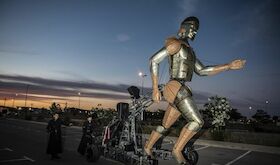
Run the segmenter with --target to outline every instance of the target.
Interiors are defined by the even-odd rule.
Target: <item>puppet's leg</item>
[[[190,95],[182,100],[179,100],[176,105],[178,109],[182,114],[185,119],[188,119],[189,123],[185,125],[181,131],[180,135],[174,146],[173,150],[173,154],[179,164],[187,163],[182,153],[183,150],[188,141],[200,130],[204,123],[204,122],[198,110],[196,105]]]
[[[162,135],[163,134],[171,127],[178,118],[180,116],[180,112],[174,107],[171,105],[169,105],[165,113],[162,123],[162,125],[158,126],[155,131],[152,131],[152,132],[149,139],[146,143],[144,148],[145,152],[149,155],[152,156],[152,152],[151,150],[153,146]]]

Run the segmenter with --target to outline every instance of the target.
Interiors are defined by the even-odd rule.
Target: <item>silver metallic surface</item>
[[[183,86],[180,89],[178,93],[174,102],[177,108],[182,114],[185,118],[189,120],[189,122],[186,127],[190,130],[197,131],[201,128],[204,122],[199,112],[197,107],[192,98],[192,93],[188,86],[184,86],[184,82],[191,81],[194,72],[199,75],[204,76],[209,75],[213,71],[213,67],[209,66],[205,67],[196,57],[192,49],[184,44],[183,43],[181,49],[176,54],[172,55],[168,55],[168,54],[165,48],[163,48],[153,55],[150,60],[150,65],[151,73],[158,77],[158,71],[159,63],[167,56],[169,60],[169,69],[170,79],[176,80],[180,82]],[[167,130],[162,126],[157,126],[157,132],[162,133]]]
[[[237,69],[242,68],[242,65],[244,65],[245,61],[234,61],[229,64],[220,65],[212,66],[205,66],[197,59],[193,50],[189,45],[188,40],[194,40],[197,33],[199,26],[199,20],[195,17],[187,17],[181,24],[178,34],[179,38],[172,37],[166,40],[166,44],[164,48],[163,48],[150,58],[150,68],[152,77],[153,91],[153,100],[157,102],[161,99],[158,96],[158,79],[159,63],[166,57],[168,57],[170,82],[173,82],[166,85],[166,89],[163,91],[163,95],[166,100],[171,104],[176,107],[178,113],[173,114],[168,111],[165,114],[163,121],[163,125],[157,127],[156,131],[160,133],[165,132],[166,129],[163,126],[170,127],[178,116],[177,114],[182,115],[188,122],[181,132],[179,137],[175,145],[175,148],[179,146],[176,152],[178,151],[177,158],[176,156],[177,161],[181,163],[184,158],[182,154],[180,155],[185,145],[193,135],[195,135],[199,130],[203,126],[204,122],[200,113],[195,103],[192,98],[192,93],[189,87],[184,83],[192,80],[193,72],[200,76],[212,75],[231,69]],[[167,120],[168,117],[174,119],[174,120]],[[178,85],[178,81],[182,86]]]
[[[185,35],[188,35],[186,36],[192,40],[194,40],[195,36],[197,33],[197,31],[194,25],[189,25],[189,26],[186,31]]]
[[[194,69],[195,61],[195,56],[193,52],[190,48],[183,44],[179,52],[171,56],[169,56],[169,68],[170,78],[173,79],[189,81],[191,81]]]
[[[156,131],[161,134],[162,134],[166,133],[168,129],[167,129],[164,127],[160,125],[161,126],[157,126]]]
[[[203,126],[204,122],[195,103],[192,98],[193,97],[186,97],[178,103],[176,105],[177,109],[181,112],[183,117],[189,120],[189,122],[186,127],[190,130],[197,131]]]
[[[213,67],[206,67],[196,58],[194,53],[192,49],[184,44],[183,43],[181,49],[176,54],[172,55],[168,55],[168,54],[165,48],[163,48],[153,55],[150,60],[150,65],[151,73],[158,77],[158,70],[159,64],[164,58],[168,56],[169,62],[169,70],[170,78],[179,81],[183,85],[180,89],[177,95],[174,103],[179,111],[180,111],[185,118],[189,120],[189,122],[187,125],[188,129],[196,131],[200,129],[203,124],[203,120],[194,102],[191,97],[192,93],[188,86],[185,86],[184,83],[186,81],[191,81],[194,72],[201,76],[208,75],[213,69]],[[158,126],[156,132],[163,133],[167,130],[162,126]]]
[[[214,69],[214,66],[205,66],[197,59],[196,58],[195,66],[195,70],[194,70],[196,74],[200,75],[201,76],[206,76],[212,73]]]
[[[150,58],[150,70],[153,75],[158,76],[159,68],[159,64],[165,57],[169,57],[169,70],[170,78],[178,80],[191,81],[194,72],[199,75],[202,76],[206,76],[212,73],[215,66],[205,66],[201,63],[199,59],[197,59],[192,49],[183,44],[182,43],[182,47],[179,52],[173,55],[170,55],[169,56],[164,46],[162,49],[161,49]]]
[[[165,47],[164,47],[161,49],[150,58],[150,71],[154,76],[158,76],[159,68],[159,64],[164,58],[168,56],[168,54]]]
[[[188,97],[191,97],[192,95],[191,89],[187,86],[183,84],[178,92],[174,102],[175,105],[182,101],[183,100]]]

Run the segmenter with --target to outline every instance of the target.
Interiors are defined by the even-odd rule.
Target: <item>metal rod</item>
[[[25,102],[25,106],[26,108],[27,100],[27,96],[29,88],[29,85],[27,85],[26,89]]]

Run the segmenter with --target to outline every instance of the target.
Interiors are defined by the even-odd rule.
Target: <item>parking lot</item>
[[[12,149],[8,148],[0,148],[0,164],[13,164],[11,163],[16,164],[31,164],[36,161],[26,156],[22,155],[19,153],[13,151]]]
[[[65,164],[69,165],[74,164],[91,164],[86,161],[84,157],[80,156],[76,151],[81,137],[81,129],[77,127],[68,128],[64,128],[63,132],[64,138],[64,151],[62,155],[62,159],[53,161],[45,152],[47,143],[47,134],[45,129],[46,125],[45,123],[41,123],[17,120],[1,119],[0,124],[1,135],[0,138],[0,164],[18,165],[41,164]],[[278,148],[273,148],[258,146],[260,148],[252,147],[238,147],[238,145],[223,143],[219,144],[219,142],[208,142],[200,141],[195,146],[195,148],[199,154],[199,158],[198,165],[248,165],[279,164],[280,158],[279,154],[272,152],[274,150],[278,152]],[[112,160],[101,158],[96,164],[109,165],[114,164],[122,164]],[[163,144],[163,148],[172,149],[174,140],[172,141],[167,139]],[[159,165],[176,164],[175,160],[159,160]],[[259,152],[263,149],[263,152]]]
[[[247,150],[242,150],[223,148],[219,147],[205,146],[195,145],[195,149],[196,149],[199,155],[199,158],[198,165],[252,165],[262,165],[267,164],[271,165],[276,164],[280,161],[280,157],[278,154],[274,154],[259,152]],[[170,160],[166,161],[160,161],[160,164],[165,165],[174,163],[175,162]],[[171,144],[166,144],[166,148],[167,148],[171,149],[173,145]]]

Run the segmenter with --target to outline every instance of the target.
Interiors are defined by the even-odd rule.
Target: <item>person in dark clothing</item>
[[[53,119],[50,120],[47,126],[47,132],[49,133],[49,137],[47,149],[47,154],[51,154],[51,159],[60,159],[60,156],[59,158],[58,153],[62,153],[62,139],[61,128],[62,122],[59,118],[59,114],[57,113],[56,112],[53,116]]]
[[[88,142],[91,140],[91,135],[94,134],[94,130],[96,126],[92,119],[92,116],[88,116],[87,121],[86,120],[83,124],[82,131],[83,129],[83,134],[77,151],[82,155],[84,155],[87,147]]]

